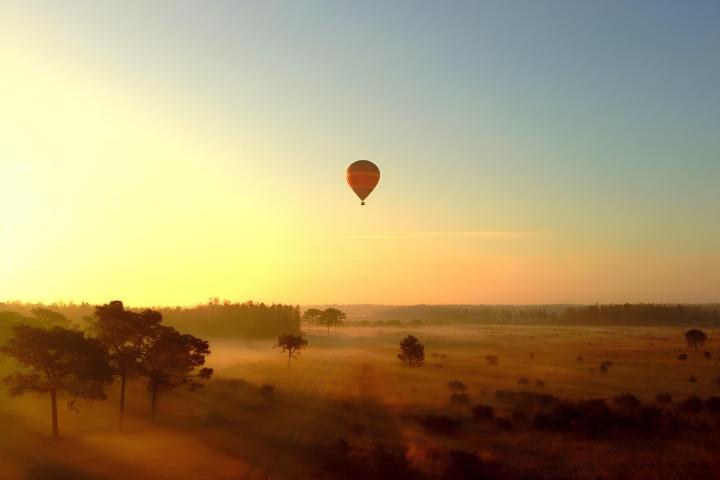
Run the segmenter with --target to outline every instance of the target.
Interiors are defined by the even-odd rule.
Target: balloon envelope
[[[346,174],[348,183],[351,188],[361,200],[363,205],[365,200],[378,184],[380,176],[380,172],[377,166],[373,163],[367,160],[359,160],[348,166]]]

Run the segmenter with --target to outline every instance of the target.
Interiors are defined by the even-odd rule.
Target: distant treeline
[[[375,320],[358,322],[359,325],[393,326],[400,323],[421,324],[494,324],[545,325],[646,326],[674,326],[699,325],[720,326],[720,305],[613,304],[607,305],[573,306],[562,305],[536,306],[503,306],[425,305],[389,307],[377,312]]]
[[[706,325],[720,325],[720,305],[680,305],[644,304],[610,304],[608,305],[595,305],[579,307],[570,307],[565,310],[560,318],[562,323],[576,325],[618,325],[641,326]]]
[[[240,303],[212,299],[206,304],[190,307],[154,308],[163,314],[164,323],[191,334],[206,337],[265,338],[276,337],[282,334],[297,334],[300,330],[300,306],[277,304],[268,305],[251,301]],[[95,306],[90,304],[59,303],[46,305],[16,302],[0,303],[0,339],[8,336],[14,324],[20,323],[44,327],[54,323],[83,329],[87,327],[88,319],[94,315]]]
[[[207,304],[186,308],[160,309],[166,323],[180,330],[187,331],[193,334],[209,337],[229,337],[252,338],[276,337],[282,334],[294,334],[300,331],[300,307],[281,304],[268,305],[249,301],[244,303],[222,302],[214,298]]]

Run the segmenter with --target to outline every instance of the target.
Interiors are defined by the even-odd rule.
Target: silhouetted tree
[[[6,376],[2,381],[8,386],[10,397],[16,397],[29,392],[49,393],[51,401],[52,434],[55,439],[59,437],[57,402],[58,395],[67,395],[72,398],[67,404],[74,408],[78,399],[105,399],[105,386],[112,381],[112,373],[106,349],[99,341],[84,336],[83,332],[56,326],[50,329],[46,329],[25,325],[16,325],[13,330],[14,334],[0,350],[17,361],[26,370]]]
[[[335,328],[346,318],[346,314],[338,309],[332,308],[328,308],[322,312],[320,319],[322,324],[326,326],[329,333],[331,327]]]
[[[397,358],[409,367],[418,367],[423,365],[425,356],[424,346],[417,338],[412,335],[409,335],[404,338],[400,344],[400,352],[397,356]]]
[[[703,331],[696,329],[690,329],[685,333],[685,337],[687,344],[689,348],[697,349],[699,346],[703,346],[707,339],[707,335]]]
[[[152,421],[156,418],[158,398],[161,391],[169,391],[181,386],[187,386],[191,391],[201,387],[203,383],[197,380],[207,380],[212,376],[213,368],[201,368],[205,363],[206,358],[210,353],[208,342],[188,334],[182,334],[171,327],[159,325],[153,329],[153,335],[148,340],[147,348],[141,359],[138,370],[139,375],[147,380],[150,397]]]
[[[297,356],[308,344],[308,340],[303,338],[301,335],[296,335],[289,334],[285,335],[280,335],[274,348],[280,348],[282,353],[287,352],[288,354],[288,368],[290,367],[290,363],[293,356]]]
[[[122,301],[113,301],[95,308],[95,319],[91,324],[90,331],[107,347],[110,357],[110,361],[116,375],[120,380],[120,422],[123,423],[124,419],[126,384],[128,377],[136,373],[162,319],[161,313],[151,310],[146,310],[141,313],[133,312],[125,309]]]

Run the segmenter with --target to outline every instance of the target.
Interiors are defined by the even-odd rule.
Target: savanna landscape
[[[0,480],[720,480],[720,0],[0,0]]]

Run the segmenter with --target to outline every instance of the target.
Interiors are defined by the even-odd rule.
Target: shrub
[[[577,356],[576,359],[577,362],[583,362],[583,357],[581,356]]]
[[[535,381],[535,387],[541,388],[545,387],[545,383],[543,380],[537,379]]]
[[[522,378],[517,379],[517,383],[521,385],[525,385],[529,384],[529,379],[525,377],[520,377]]]
[[[512,430],[513,428],[513,424],[510,420],[505,418],[497,417],[495,421],[496,426],[502,430]]]
[[[533,353],[529,353],[529,359],[532,360],[535,358],[535,354]]]
[[[688,378],[688,382],[691,383],[695,383],[697,382],[697,378],[693,375],[692,375]]]
[[[682,402],[679,407],[683,413],[694,414],[701,412],[703,407],[703,402],[701,398],[696,395],[691,395]]]
[[[447,385],[450,390],[458,392],[463,392],[467,390],[467,386],[462,382],[457,380],[456,380],[449,382]]]
[[[452,418],[448,415],[442,414],[427,414],[420,422],[423,427],[435,433],[449,435],[457,432],[461,426],[461,422]]]
[[[672,403],[672,398],[670,394],[668,393],[658,393],[655,399],[657,403],[661,403],[666,404]]]
[[[465,393],[453,393],[450,397],[450,402],[454,404],[460,405],[464,405],[469,403],[470,401],[469,396]]]
[[[716,396],[712,396],[705,400],[705,406],[708,410],[709,411],[713,413],[720,413],[720,397]]]
[[[608,360],[604,361],[600,364],[600,369],[601,373],[607,373],[609,368],[613,365],[612,361],[606,361]]]
[[[677,356],[678,360],[684,361],[687,360],[688,357],[686,353],[685,355],[684,353]]]
[[[494,410],[491,406],[485,405],[477,405],[473,407],[471,411],[474,419],[479,420],[489,420],[494,418]]]
[[[499,364],[499,360],[497,356],[495,355],[486,355],[485,358],[486,361],[489,366],[496,366]]]
[[[712,358],[712,353],[709,351],[705,351],[704,353],[704,357],[709,359]]]
[[[634,395],[630,393],[624,393],[613,398],[614,403],[625,409],[635,409],[639,408],[642,404],[640,400]]]
[[[269,400],[273,399],[275,391],[275,386],[270,384],[263,384],[260,388],[260,392],[261,396],[267,400]]]

